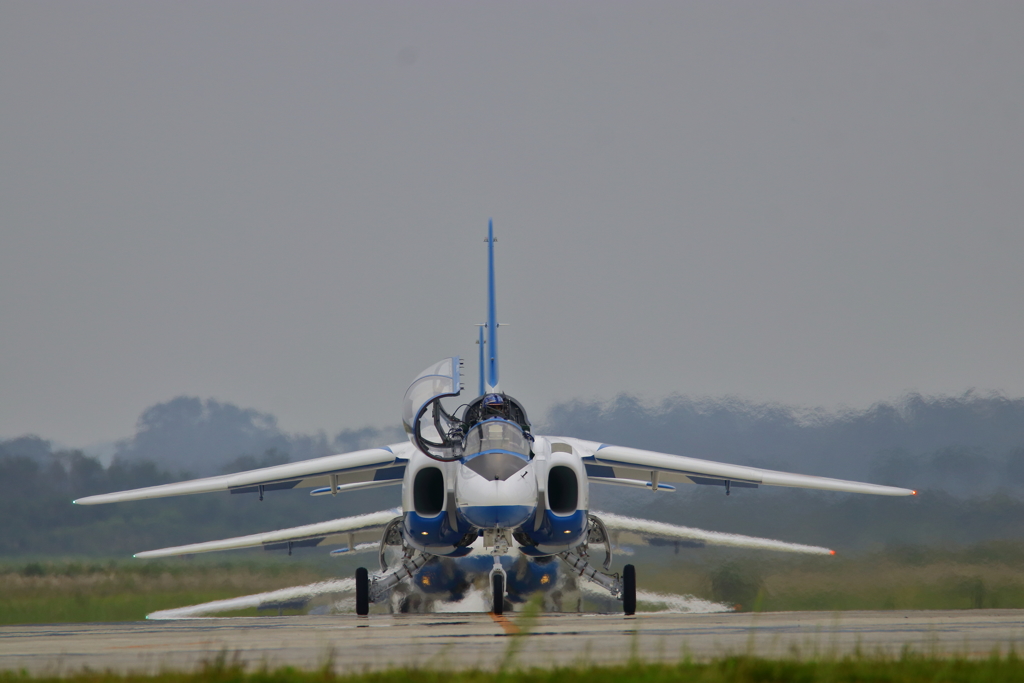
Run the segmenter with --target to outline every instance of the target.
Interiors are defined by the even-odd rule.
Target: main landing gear
[[[625,565],[622,576],[607,574],[598,570],[589,564],[583,551],[579,553],[572,551],[566,551],[559,554],[562,559],[571,566],[575,573],[584,578],[605,588],[612,596],[623,600],[623,611],[627,616],[635,614],[636,608],[636,574],[634,565]]]
[[[367,568],[360,567],[355,571],[356,595],[356,613],[360,616],[367,616],[369,611],[369,577]]]
[[[622,578],[622,597],[624,614],[629,615],[634,615],[636,610],[636,575],[635,566],[628,564],[624,566]]]
[[[392,588],[402,581],[413,577],[416,572],[435,557],[412,549],[407,547],[406,554],[400,561],[383,573],[375,574],[371,579],[366,568],[358,568],[355,575],[356,589],[356,611],[359,616],[368,616],[370,603],[379,603],[388,596]]]

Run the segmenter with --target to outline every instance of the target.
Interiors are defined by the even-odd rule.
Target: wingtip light
[[[836,551],[834,550],[830,550],[829,552],[831,556],[835,556],[836,555]]]
[[[916,490],[912,490],[912,495],[916,496],[918,493],[918,491]]]

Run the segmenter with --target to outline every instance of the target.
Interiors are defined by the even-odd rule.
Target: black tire
[[[634,615],[636,611],[636,575],[635,566],[628,564],[624,566],[622,578],[623,605],[624,615]]]
[[[495,573],[492,578],[492,591],[493,595],[492,604],[492,613],[499,616],[503,614],[504,602],[504,577],[499,573]]]
[[[356,589],[356,613],[360,616],[367,616],[369,611],[369,580],[368,569],[361,567],[356,569],[355,577]]]

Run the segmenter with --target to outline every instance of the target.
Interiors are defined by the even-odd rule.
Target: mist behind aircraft
[[[593,487],[594,507],[723,531],[820,544],[847,550],[889,543],[969,543],[990,538],[1024,538],[1024,399],[966,394],[952,397],[908,396],[898,403],[879,403],[866,410],[833,413],[725,398],[669,397],[652,406],[625,395],[606,402],[578,401],[561,404],[541,419],[547,432],[762,467],[801,470],[816,475],[863,478],[886,484],[919,488],[920,496],[898,500],[790,490],[735,490],[727,498],[719,487],[680,486],[677,491],[630,497],[614,487]],[[37,436],[0,441],[0,512],[9,523],[0,544],[0,555],[52,553],[127,554],[147,548],[313,522],[359,510],[367,495],[379,505],[398,504],[397,495],[387,489],[348,494],[311,504],[305,491],[272,492],[262,504],[250,496],[215,496],[142,502],[129,511],[122,506],[75,508],[68,501],[85,495],[267,465],[402,440],[397,427],[369,427],[306,435],[283,432],[272,415],[218,401],[180,397],[144,410],[135,434],[119,442],[109,467],[79,451],[60,448]]]

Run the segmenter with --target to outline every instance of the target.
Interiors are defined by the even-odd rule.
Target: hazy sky
[[[469,389],[476,389],[475,325],[485,317],[485,229],[493,216],[497,234],[503,387],[538,417],[555,401],[631,392],[651,400],[673,393],[743,396],[809,406],[861,406],[910,391],[957,393],[973,388],[1024,395],[1024,3],[906,2],[495,3],[5,2],[0,10],[0,436],[34,433],[75,445],[130,435],[143,408],[181,394],[211,397],[274,413],[289,432],[394,424],[407,383],[424,367],[448,354],[468,356]]]

